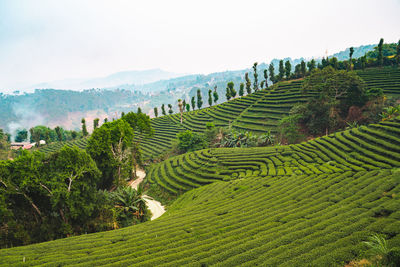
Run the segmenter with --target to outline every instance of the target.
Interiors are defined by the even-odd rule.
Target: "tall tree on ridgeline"
[[[166,115],[165,107],[165,103],[164,105],[163,103],[161,107],[162,115]]]
[[[366,60],[367,56],[365,55],[361,57],[361,69],[364,70],[365,70],[366,66],[366,64],[367,58]]]
[[[186,100],[184,98],[183,103],[183,107],[185,111],[186,105]]]
[[[86,126],[86,122],[84,118],[83,117],[81,121],[82,125],[82,132],[83,136],[87,136],[88,134],[87,128]]]
[[[142,112],[142,111],[140,107],[138,107],[137,114],[143,113]]]
[[[307,62],[307,66],[310,74],[316,67],[316,63],[314,59],[310,60],[312,61]]]
[[[300,64],[300,70],[302,77],[305,77],[306,75],[307,70],[306,69],[306,65],[303,59]]]
[[[168,112],[171,116],[172,113],[173,115],[172,104],[168,104],[168,108],[169,108]]]
[[[248,73],[246,71],[245,75],[246,87],[247,94],[251,94],[252,91],[251,86],[251,81],[250,81]]]
[[[196,104],[195,96],[192,96],[191,101],[192,110],[195,110]]]
[[[214,103],[216,104],[219,98],[217,90],[217,86],[215,86],[214,89],[213,95],[214,99]]]
[[[254,91],[258,91],[259,87],[258,89],[258,78],[257,67],[258,63],[256,61],[253,65],[252,69],[253,68],[254,75],[253,73],[254,77],[254,80],[253,85]]]
[[[274,71],[275,71],[274,69],[274,65],[271,63],[270,63],[268,71],[269,71],[269,75],[270,79],[273,84],[276,83],[276,79]]]
[[[213,101],[212,95],[212,91],[210,88],[208,91],[208,103],[211,108]]]
[[[400,40],[399,40],[396,47],[396,62],[399,67],[400,61]]]
[[[241,98],[244,94],[244,83],[242,82],[240,84],[239,95]]]
[[[264,69],[263,73],[265,81],[265,88],[268,88],[268,80],[267,82],[268,78],[268,73],[267,69]]]
[[[262,80],[260,83],[260,89],[263,89],[264,87],[265,80]]]
[[[199,110],[201,108],[203,103],[202,98],[201,92],[199,88],[197,91],[197,106]]]
[[[385,39],[381,38],[378,45],[378,52],[377,59],[379,66],[383,66],[383,46],[384,40]]]
[[[349,56],[349,70],[352,70],[352,57],[354,52],[354,48],[352,47],[350,47]]]
[[[57,137],[58,141],[63,141],[61,129],[58,125],[56,128],[55,126],[55,130]]]
[[[289,60],[288,59],[285,63],[285,71],[286,79],[288,80],[290,79],[291,71],[291,64]]]
[[[186,111],[189,112],[190,110],[190,106],[191,105],[187,104],[186,104],[185,108],[186,106]]]
[[[231,82],[228,82],[227,87],[228,89],[229,87],[230,96],[233,98],[235,98],[237,94],[236,90],[234,88],[234,84],[231,80]]]
[[[97,129],[99,125],[99,118],[95,118],[93,121],[93,130]]]
[[[279,81],[282,81],[285,74],[285,71],[284,64],[283,60],[280,60],[279,63],[279,70],[278,77]]]
[[[225,94],[227,101],[229,101],[231,97],[230,91],[229,87],[226,87],[226,94]]]
[[[158,116],[158,108],[156,107],[154,107],[154,114],[157,119]]]

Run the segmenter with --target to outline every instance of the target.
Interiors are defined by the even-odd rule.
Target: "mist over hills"
[[[169,79],[182,76],[186,75],[184,74],[173,73],[159,69],[148,69],[150,70],[145,70],[123,71],[114,73],[105,77],[94,78],[88,79],[68,79],[50,82],[46,82],[30,86],[26,89],[37,89],[41,88],[45,89],[49,88],[64,89],[75,90],[79,90],[95,88],[102,88],[119,86],[124,84],[128,84],[139,85],[150,83],[160,80]]]

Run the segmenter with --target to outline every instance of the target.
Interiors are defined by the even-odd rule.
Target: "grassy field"
[[[337,133],[297,145],[257,148],[217,149],[199,151],[172,158],[164,162],[151,166],[148,171],[149,181],[157,184],[172,194],[181,194],[169,208],[167,212],[157,220],[118,230],[85,235],[28,246],[0,250],[0,265],[40,265],[57,266],[61,265],[92,266],[102,265],[157,266],[179,266],[183,265],[200,266],[253,266],[257,265],[280,266],[340,266],[361,256],[366,247],[362,243],[373,233],[381,233],[387,237],[390,246],[400,246],[400,117],[390,121]]]

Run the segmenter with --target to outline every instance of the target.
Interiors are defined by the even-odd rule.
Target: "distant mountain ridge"
[[[94,78],[90,79],[68,79],[50,82],[41,83],[30,86],[29,85],[29,89],[58,89],[79,90],[97,88],[103,88],[119,86],[123,84],[131,84],[140,85],[155,82],[160,80],[164,80],[183,76],[187,74],[181,74],[170,72],[165,71],[158,68],[156,69],[143,70],[127,71],[123,71],[111,74],[105,77]]]

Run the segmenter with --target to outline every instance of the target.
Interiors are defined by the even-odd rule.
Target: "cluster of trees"
[[[147,220],[151,216],[144,203],[142,188],[136,191],[126,186],[126,181],[135,176],[135,167],[141,165],[141,157],[138,140],[134,141],[134,133],[139,132],[150,137],[153,133],[150,123],[150,119],[146,114],[129,112],[120,119],[105,123],[100,127],[96,127],[88,142],[87,151],[75,147],[71,148],[66,146],[54,153],[47,155],[37,151],[33,152],[22,151],[19,157],[12,160],[0,161],[0,228],[0,247],[8,247],[50,240],[73,235],[122,227]]]
[[[24,142],[26,141],[39,143],[40,140],[44,140],[48,143],[59,141],[65,141],[72,140],[86,136],[82,132],[71,130],[66,130],[58,126],[53,129],[42,125],[38,125],[29,129],[29,133],[26,129],[17,130],[15,138],[15,142]]]
[[[345,128],[348,124],[370,123],[378,121],[380,119],[379,115],[382,111],[384,106],[384,98],[382,89],[376,88],[367,89],[363,80],[354,71],[341,70],[337,70],[330,66],[321,69],[317,69],[312,72],[310,76],[306,77],[302,86],[303,93],[313,92],[317,94],[306,103],[297,105],[292,108],[289,116],[282,119],[280,123],[282,137],[291,143],[297,142],[310,135],[316,136],[325,134]]]

